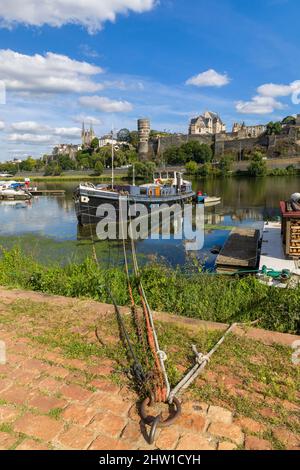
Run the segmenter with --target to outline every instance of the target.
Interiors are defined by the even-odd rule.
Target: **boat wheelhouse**
[[[128,185],[101,184],[96,186],[90,183],[81,183],[76,189],[74,193],[75,206],[78,222],[83,225],[94,224],[98,222],[97,211],[98,207],[102,204],[113,204],[116,210],[119,210],[120,197],[127,201],[128,205],[135,204],[143,204],[149,209],[153,204],[157,205],[168,204],[183,203],[191,201],[195,196],[191,182],[184,180],[180,172],[173,173],[158,173],[154,174],[153,182],[148,184],[136,185]]]

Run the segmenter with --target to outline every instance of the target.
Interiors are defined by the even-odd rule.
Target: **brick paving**
[[[236,413],[223,407],[189,399],[183,402],[183,414],[172,427],[158,430],[155,445],[149,446],[145,438],[145,432],[136,408],[137,397],[124,385],[118,385],[112,381],[110,374],[115,368],[112,360],[97,358],[91,366],[89,361],[65,358],[59,348],[50,348],[15,332],[14,326],[0,321],[0,339],[5,341],[7,346],[7,364],[0,366],[0,449],[30,450],[61,449],[124,450],[128,449],[197,450],[233,450],[238,448],[272,450],[272,443],[264,438],[266,429],[264,425],[252,419],[240,416]],[[275,438],[288,448],[299,449],[300,444],[298,436],[283,428],[277,428]],[[8,291],[5,299],[2,303],[0,294],[0,306],[2,310],[15,299]],[[34,294],[35,299],[45,302],[45,297]],[[239,383],[228,383],[229,387],[239,386]],[[296,407],[287,401],[285,406]],[[50,304],[56,300],[47,299]],[[68,301],[74,306],[74,300]],[[262,407],[262,413],[266,413]]]

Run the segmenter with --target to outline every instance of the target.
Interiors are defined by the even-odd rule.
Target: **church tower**
[[[88,147],[90,147],[92,142],[95,137],[95,134],[92,123],[90,125],[90,129],[88,130],[85,129],[85,124],[83,121],[82,126],[82,131],[81,135],[82,139],[82,144],[83,148]]]

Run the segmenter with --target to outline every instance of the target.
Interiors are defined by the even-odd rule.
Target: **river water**
[[[149,239],[137,242],[137,249],[141,262],[159,261],[174,266],[179,266],[183,269],[197,269],[204,264],[209,269],[213,267],[216,256],[210,252],[213,247],[223,245],[230,232],[230,227],[237,226],[250,226],[261,228],[264,220],[275,218],[279,216],[279,201],[287,198],[294,192],[300,192],[300,177],[238,178],[231,178],[204,180],[194,180],[193,185],[195,190],[202,190],[213,196],[223,197],[220,205],[205,210],[205,240],[204,247],[199,251],[188,252],[184,241],[174,239],[168,240],[156,240]],[[6,248],[10,248],[17,243],[25,251],[32,254],[40,261],[45,263],[79,261],[91,254],[90,230],[86,227],[83,231],[77,224],[72,196],[76,183],[40,183],[38,188],[55,189],[62,189],[66,191],[65,196],[45,196],[35,197],[29,202],[0,202],[0,244]],[[101,260],[109,265],[122,263],[122,246],[116,242],[97,242],[97,250]]]

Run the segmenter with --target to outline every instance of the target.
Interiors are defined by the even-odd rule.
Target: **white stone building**
[[[219,115],[213,112],[206,111],[203,115],[193,118],[190,123],[189,130],[189,135],[213,135],[221,133],[226,132],[226,126],[221,119]]]

